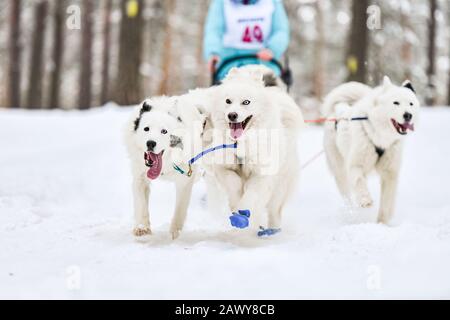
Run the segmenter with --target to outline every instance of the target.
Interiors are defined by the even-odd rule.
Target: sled
[[[220,80],[218,76],[229,64],[234,63],[241,60],[251,59],[255,59],[260,60],[257,55],[253,54],[249,54],[247,55],[241,55],[226,59],[220,63],[219,67],[214,66],[214,69],[211,75],[211,86],[220,85]],[[273,59],[268,62],[277,67],[280,71],[280,77],[283,82],[286,86],[288,92],[293,83],[293,79],[292,72],[289,66],[289,58],[286,56],[284,66],[279,60]]]

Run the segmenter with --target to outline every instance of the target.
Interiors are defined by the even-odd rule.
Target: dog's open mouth
[[[414,131],[414,124],[413,124],[409,122],[405,122],[402,124],[399,123],[393,119],[391,119],[392,124],[400,135],[406,135],[408,132],[408,130]]]
[[[248,124],[252,118],[254,116],[249,116],[242,122],[236,123],[238,122],[230,122],[229,125],[231,132],[231,136],[233,139],[237,139],[241,137],[245,130]]]
[[[153,153],[153,152],[148,151],[144,153],[145,166],[149,167],[149,168],[147,172],[147,177],[152,180],[154,180],[158,178],[161,172],[162,168],[162,158],[164,151],[162,151],[158,154]]]

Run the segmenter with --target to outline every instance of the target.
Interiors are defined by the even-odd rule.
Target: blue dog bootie
[[[249,226],[249,222],[250,214],[251,216],[250,210],[239,210],[236,214],[236,212],[231,213],[233,214],[229,218],[232,226],[236,228],[243,229],[247,228]]]
[[[257,235],[259,236],[257,237],[267,237],[272,236],[282,231],[280,230],[282,229],[278,229],[270,228],[266,229],[261,226],[260,225],[260,230]]]

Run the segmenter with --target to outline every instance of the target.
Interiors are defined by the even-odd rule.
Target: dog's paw
[[[395,222],[391,221],[393,220],[387,217],[381,216],[377,218],[377,223],[380,224],[390,227],[394,227],[398,226]]]
[[[150,227],[138,226],[133,229],[133,232],[134,236],[139,237],[147,235],[151,235],[152,233]]]
[[[373,206],[373,201],[369,195],[365,195],[360,197],[359,196],[358,203],[361,208],[369,208]]]
[[[170,232],[172,237],[172,240],[176,240],[180,235],[181,231],[179,230],[175,230]]]
[[[172,240],[175,240],[180,236],[181,232],[181,228],[180,228],[177,226],[171,226],[170,231],[171,237],[172,235]]]

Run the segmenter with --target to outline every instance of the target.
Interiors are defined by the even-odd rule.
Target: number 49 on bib
[[[246,27],[242,38],[242,41],[246,43],[251,43],[256,42],[263,43],[264,41],[264,36],[261,27],[258,25],[252,26],[254,27],[248,26]]]

